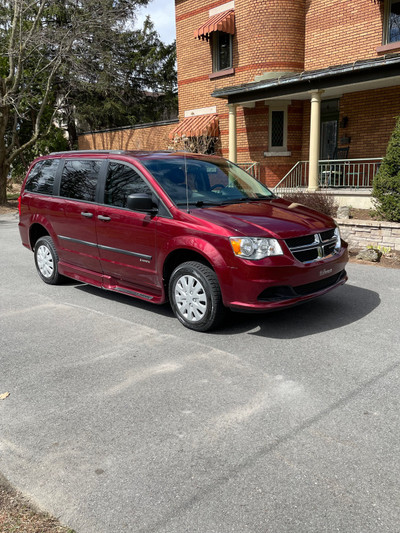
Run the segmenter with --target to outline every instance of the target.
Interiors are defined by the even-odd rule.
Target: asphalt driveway
[[[11,392],[9,398],[0,401],[0,470],[12,484],[43,508],[80,533],[257,533],[310,532],[392,533],[400,530],[400,325],[400,270],[349,264],[349,283],[332,293],[300,307],[269,315],[232,314],[225,330],[209,334],[196,333],[180,326],[168,306],[158,307],[73,282],[55,287],[43,284],[36,273],[32,254],[20,244],[16,217],[0,216],[0,393]]]

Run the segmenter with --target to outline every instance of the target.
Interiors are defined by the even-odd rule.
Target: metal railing
[[[259,181],[260,179],[260,163],[258,162],[251,162],[249,163],[237,163],[238,166],[250,174],[256,179]]]
[[[319,177],[319,188],[372,188],[373,179],[377,172],[383,158],[365,158],[363,159],[329,160],[320,160],[318,173]],[[303,188],[308,187],[309,175],[309,161],[300,161],[291,169],[273,189],[275,192],[284,193],[297,188]]]

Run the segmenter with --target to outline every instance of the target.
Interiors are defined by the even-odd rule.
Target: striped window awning
[[[202,25],[198,29],[194,31],[194,37],[198,39],[205,40],[209,40],[211,33],[217,31],[225,32],[233,35],[235,32],[234,28],[235,24],[235,13],[233,9],[232,9],[216,14],[210,18]]]
[[[207,115],[203,115],[186,118],[175,127],[169,134],[169,138],[172,139],[183,136],[190,137],[201,137],[199,136],[215,137],[219,137],[218,120],[218,114],[209,114]]]

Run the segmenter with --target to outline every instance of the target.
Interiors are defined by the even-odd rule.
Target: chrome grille
[[[339,236],[335,232],[335,228],[309,235],[286,239],[285,242],[294,257],[302,263],[308,263],[320,260],[335,254]]]

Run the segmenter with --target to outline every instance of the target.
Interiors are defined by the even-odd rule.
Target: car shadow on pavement
[[[234,335],[246,333],[257,336],[280,339],[295,339],[340,328],[358,321],[372,312],[379,306],[381,301],[378,293],[374,291],[347,284],[332,292],[303,304],[283,310],[266,313],[250,313],[228,312],[223,324],[216,330],[211,331],[205,335]],[[157,314],[167,318],[173,318],[173,313],[169,304],[157,305],[117,293],[96,288],[89,285],[79,284],[76,288],[91,294],[110,300],[119,302],[124,305],[134,306],[139,309]],[[179,325],[183,332],[187,331],[183,326]]]
[[[235,334],[248,332],[252,335],[280,339],[294,339],[329,331],[349,325],[360,320],[372,312],[379,306],[381,301],[378,292],[350,285],[345,285],[330,293],[300,305],[283,310],[264,314],[256,314],[231,313],[224,329],[220,334]]]
[[[84,292],[100,297],[104,300],[119,302],[124,305],[134,306],[135,307],[146,311],[153,312],[166,317],[174,317],[173,311],[168,303],[158,305],[150,302],[109,290],[96,287],[88,284],[72,281],[76,284],[75,288]]]

